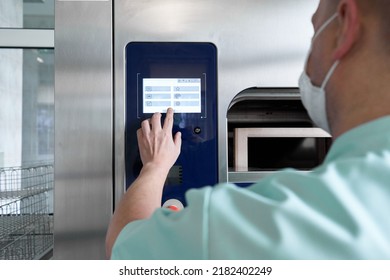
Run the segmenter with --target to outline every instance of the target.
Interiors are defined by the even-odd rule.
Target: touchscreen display
[[[143,78],[143,113],[167,112],[166,111],[168,107],[172,107],[176,113],[201,113],[201,78]]]

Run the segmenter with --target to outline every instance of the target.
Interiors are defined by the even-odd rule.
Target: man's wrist
[[[143,173],[153,173],[160,176],[164,178],[164,181],[169,173],[170,167],[163,166],[163,165],[151,162],[144,164],[141,171],[141,175]]]

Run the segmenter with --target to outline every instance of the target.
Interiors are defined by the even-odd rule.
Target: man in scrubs
[[[227,183],[187,192],[188,207],[179,212],[160,208],[162,189],[168,172],[180,153],[181,137],[179,132],[172,138],[173,111],[169,109],[163,127],[160,122],[161,115],[157,113],[149,120],[143,122],[138,134],[139,145],[143,167],[140,175],[124,196],[112,219],[107,235],[107,255],[113,259],[390,259],[390,29],[390,0],[321,0],[318,8],[312,19],[315,33],[303,73],[299,80],[303,103],[315,123],[333,135],[334,143],[323,164],[309,173],[301,173],[291,169],[284,170],[272,175],[245,189]]]

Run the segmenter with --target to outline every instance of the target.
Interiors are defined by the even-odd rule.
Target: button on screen
[[[201,78],[190,78],[186,79],[180,78],[143,78],[143,112],[145,113],[166,112],[168,107],[172,107],[176,113],[201,113]]]

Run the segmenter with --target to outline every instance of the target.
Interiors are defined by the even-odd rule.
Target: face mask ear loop
[[[332,15],[329,19],[324,22],[322,26],[318,29],[315,35],[313,36],[312,41],[313,42],[323,31],[338,15],[337,11],[336,13]]]
[[[338,59],[332,66],[328,72],[322,84],[321,89],[324,90],[327,84],[334,72],[340,61]]]
[[[323,24],[317,31],[314,35],[311,41],[311,44],[309,49],[308,54],[305,59],[304,70],[306,74],[307,72],[307,67],[309,58],[312,51],[314,39],[315,40],[323,31],[338,15],[337,11],[336,13],[332,15],[329,19],[324,22]]]

